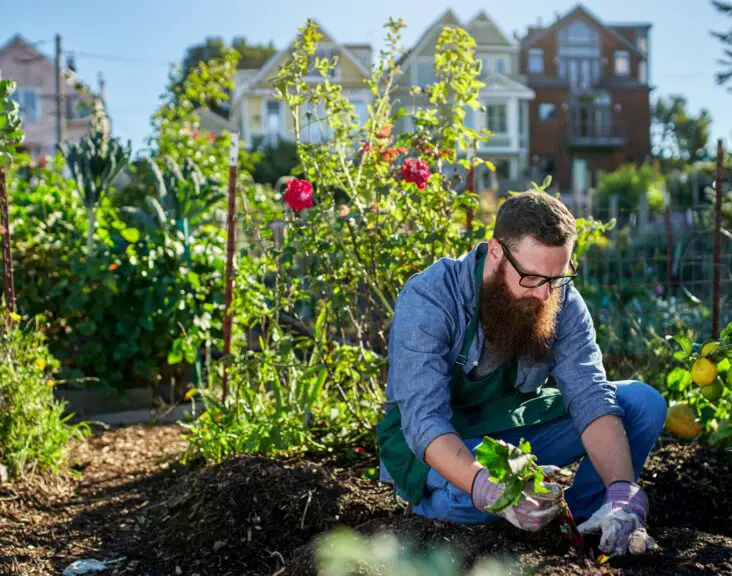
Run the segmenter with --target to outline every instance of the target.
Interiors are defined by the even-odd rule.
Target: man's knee
[[[617,400],[625,412],[638,424],[660,433],[665,422],[667,409],[667,404],[660,392],[651,386],[641,381],[624,381],[617,383]]]

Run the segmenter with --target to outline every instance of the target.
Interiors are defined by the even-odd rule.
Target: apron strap
[[[480,295],[484,265],[487,254],[487,249],[477,260],[475,274],[475,283],[476,303],[474,313],[468,326],[466,332],[461,350],[454,364],[456,374],[464,366],[467,361],[469,349],[475,337],[480,314]]]

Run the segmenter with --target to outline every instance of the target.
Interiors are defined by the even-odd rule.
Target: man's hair
[[[567,207],[558,199],[547,193],[534,191],[527,191],[507,198],[499,207],[496,217],[493,237],[504,242],[513,248],[527,235],[531,236],[542,244],[549,246],[564,246],[576,240],[576,227],[575,218]]]

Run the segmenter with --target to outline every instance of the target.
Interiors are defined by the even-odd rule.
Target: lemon
[[[696,438],[702,430],[702,424],[696,416],[695,410],[686,402],[680,402],[669,407],[667,413],[665,424],[666,429],[679,439],[690,440]]]
[[[691,370],[691,378],[698,386],[703,387],[711,384],[716,380],[717,374],[717,368],[715,363],[706,358],[698,358],[694,363]]]
[[[700,389],[701,395],[711,402],[715,402],[722,396],[724,389],[721,383],[717,380],[711,384]]]
[[[714,352],[720,347],[720,343],[717,341],[711,340],[704,343],[701,349],[700,356],[704,357],[708,356]]]

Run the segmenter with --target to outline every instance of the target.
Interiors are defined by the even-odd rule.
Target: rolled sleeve
[[[608,381],[602,361],[602,354],[596,342],[596,334],[591,316],[585,302],[574,286],[570,285],[566,291],[563,306],[558,318],[557,335],[554,347],[554,364],[552,374],[562,394],[577,431],[581,435],[589,424],[603,415],[615,415],[621,417],[625,414],[616,401],[616,386]]]
[[[450,313],[450,304],[440,300],[439,294],[416,283],[405,287],[397,305],[389,337],[389,364],[388,383],[390,400],[396,403],[400,411],[402,429],[407,444],[416,457],[423,461],[426,449],[438,436],[456,432],[451,424],[452,412],[450,401],[451,366],[448,358],[450,351],[451,333],[454,322]]]

